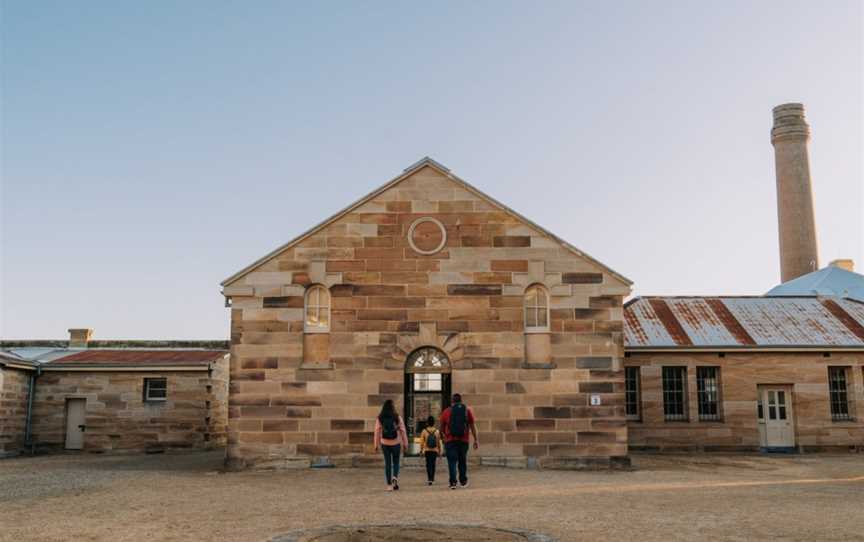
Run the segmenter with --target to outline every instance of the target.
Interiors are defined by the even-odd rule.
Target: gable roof
[[[742,297],[638,297],[627,303],[624,310],[624,337],[626,350],[763,349],[847,349],[864,350],[864,303],[850,299],[810,297]]]
[[[864,276],[833,265],[822,268],[776,286],[765,294],[771,296],[790,296],[813,295],[847,297],[864,302]]]
[[[174,366],[205,366],[225,356],[229,352],[217,350],[185,350],[181,349],[169,350],[144,350],[130,349],[100,350],[85,350],[51,361],[45,367],[74,366],[126,366],[145,367],[169,365]]]
[[[453,174],[447,167],[427,156],[416,162],[404,170],[401,174],[374,191],[368,194],[332,216],[250,264],[222,281],[220,285],[225,286],[235,281],[262,264],[267,262],[306,238],[316,233],[332,223],[386,191],[425,167],[433,168],[462,187],[553,239],[560,244],[575,254],[593,263],[627,285],[633,285],[632,281],[525,217]]]

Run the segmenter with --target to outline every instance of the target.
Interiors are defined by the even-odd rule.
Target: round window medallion
[[[408,232],[408,241],[413,250],[421,254],[430,255],[439,252],[444,246],[446,242],[446,231],[442,223],[432,217],[424,217],[416,220],[412,223]]]

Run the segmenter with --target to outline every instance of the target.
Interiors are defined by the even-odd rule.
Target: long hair
[[[387,399],[383,404],[380,412],[378,418],[380,420],[387,418],[391,418],[397,420],[400,418],[396,410],[393,400]]]

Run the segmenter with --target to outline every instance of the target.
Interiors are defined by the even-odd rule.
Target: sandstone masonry
[[[627,429],[623,411],[622,299],[630,292],[629,281],[453,176],[445,167],[427,159],[353,206],[224,282],[224,293],[231,301],[231,370],[229,402],[228,462],[234,466],[309,464],[313,461],[352,466],[372,459],[372,429],[382,401],[392,399],[403,409],[408,382],[406,362],[411,354],[427,346],[443,354],[448,361],[438,372],[449,373],[453,392],[460,392],[476,413],[483,457],[529,458],[538,466],[579,466],[627,462]],[[318,328],[318,309],[309,307],[330,295],[329,325]],[[525,309],[530,288],[538,288],[548,307]],[[323,287],[311,303],[307,298],[310,288]]]

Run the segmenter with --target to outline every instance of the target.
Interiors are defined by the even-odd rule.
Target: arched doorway
[[[426,426],[426,419],[431,415],[438,419],[442,411],[450,405],[451,387],[451,367],[447,355],[440,349],[428,346],[419,348],[409,355],[406,363],[404,384],[405,396],[404,406],[405,410],[404,415],[409,442],[408,454],[419,454],[419,444],[415,440]]]

